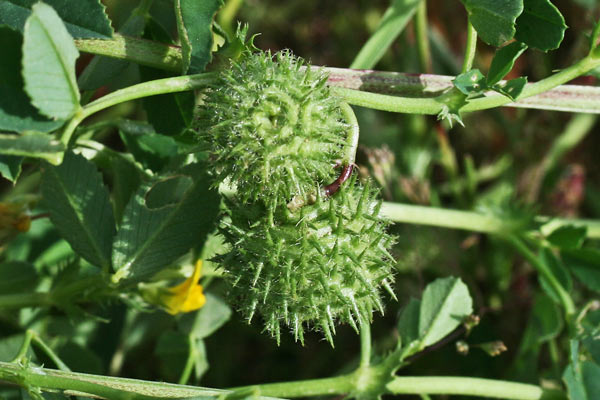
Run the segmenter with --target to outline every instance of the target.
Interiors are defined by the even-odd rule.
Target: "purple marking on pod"
[[[340,187],[351,175],[353,171],[354,165],[345,165],[342,170],[338,178],[332,183],[328,185],[323,188],[323,194],[327,197],[332,195],[338,191]]]

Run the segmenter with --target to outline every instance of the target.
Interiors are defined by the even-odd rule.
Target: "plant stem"
[[[232,388],[229,390],[236,391],[256,389],[261,395],[271,397],[282,397],[289,398],[314,396],[337,395],[346,394],[351,392],[355,389],[356,379],[354,374],[349,374],[335,377],[310,380],[263,384]]]
[[[56,366],[60,370],[66,372],[71,372],[70,368],[66,365],[54,351],[39,337],[37,333],[31,330],[27,330],[27,334],[31,334],[32,343],[41,349],[50,359]]]
[[[477,38],[477,33],[469,19],[467,25],[467,34],[465,52],[461,73],[465,73],[472,69],[472,67],[476,52]]]
[[[416,13],[414,23],[415,21],[415,29],[417,49],[421,72],[432,73],[432,66],[431,53],[429,44],[427,10],[427,0],[422,0],[419,4]]]
[[[344,150],[344,159],[342,160],[344,165],[352,165],[355,163],[355,159],[358,146],[359,136],[359,125],[356,117],[351,107],[346,103],[341,103],[341,110],[348,125],[347,134],[347,139],[346,147]]]
[[[449,98],[443,95],[433,98],[400,97],[335,87],[333,91],[349,104],[380,110],[393,112],[419,114],[428,114],[432,115],[439,114],[447,105]],[[585,57],[573,65],[559,72],[533,84],[526,85],[518,99],[521,100],[544,92],[584,74],[594,68],[600,66],[600,58]],[[461,108],[461,112],[470,112],[502,106],[514,102],[506,96],[492,93],[484,97],[471,100]]]
[[[512,227],[511,222],[492,215],[487,215],[470,211],[455,210],[431,207],[388,202],[384,202],[382,208],[382,213],[385,217],[394,222],[406,223],[441,227],[466,230],[487,233],[504,233],[511,230]],[[600,221],[595,220],[553,218],[545,216],[539,216],[535,218],[536,223],[552,225],[553,229],[567,225],[581,226],[587,228],[587,238],[600,239]]]
[[[361,316],[360,322],[360,340],[361,348],[359,368],[368,368],[370,364],[371,356],[371,347],[372,343],[371,341],[371,337],[370,322],[366,321]]]
[[[566,397],[562,392],[545,390],[538,386],[527,384],[506,381],[476,378],[450,377],[396,377],[385,386],[391,394],[412,394],[421,393],[445,395],[452,395],[475,396],[494,398],[522,400],[535,400],[566,399]]]
[[[418,3],[426,0],[406,0],[400,2],[394,0],[391,4],[385,12],[378,26],[375,31],[364,45],[356,56],[350,67],[353,69],[366,69],[373,68],[382,57],[393,42],[401,33],[417,9]]]
[[[79,51],[131,61],[139,64],[161,69],[176,72],[181,72],[182,66],[181,48],[147,40],[122,35],[115,33],[112,39],[79,39],[74,41]]]
[[[104,283],[99,275],[94,275],[79,280],[50,292],[43,292],[21,293],[0,295],[0,309],[4,310],[43,306],[48,307],[61,304],[66,298],[69,302],[76,296],[83,292],[98,288],[104,285]]]
[[[513,235],[503,238],[514,247],[531,265],[535,267],[539,274],[544,277],[557,294],[565,312],[567,321],[570,326],[576,311],[575,305],[569,294],[555,276],[546,264],[535,254],[517,237]]]
[[[350,104],[384,111],[415,114],[425,114],[434,115],[439,113],[442,109],[444,104],[434,98],[420,98],[402,97],[386,95],[338,87],[332,87],[332,92],[339,96],[345,101]]]
[[[75,129],[85,118],[97,112],[120,103],[140,98],[163,94],[180,92],[197,89],[205,86],[214,80],[216,73],[204,73],[200,74],[167,78],[145,82],[115,91],[92,102],[83,107],[70,121],[64,130],[61,137],[61,141],[67,146]]]
[[[178,383],[182,385],[187,383],[194,367],[194,361],[196,357],[196,349],[194,341],[191,334],[188,337],[189,344],[188,349],[188,354],[185,365],[179,380]]]
[[[36,292],[32,293],[20,293],[0,295],[0,309],[17,309],[29,307],[46,306],[50,306],[53,304],[50,297],[48,293],[42,292]]]
[[[235,28],[233,22],[236,15],[244,0],[228,0],[218,13],[217,16],[218,22],[222,29],[224,29],[229,35],[233,35],[235,32]]]
[[[547,91],[555,87],[565,83],[582,75],[599,66],[600,66],[600,58],[596,58],[588,56],[559,72],[537,82],[525,86],[518,100],[524,99]],[[507,104],[513,102],[508,97],[501,95],[491,95],[486,97],[475,99],[466,104],[462,111],[468,112],[492,108]]]
[[[43,368],[23,366],[0,361],[0,379],[17,385],[38,387],[44,390],[54,390],[73,391],[113,399],[137,399],[176,398],[210,396],[217,396],[231,391],[256,390],[262,396],[285,397],[289,398],[353,393],[358,383],[356,373],[329,378],[248,386],[222,390],[165,383],[60,371]],[[565,399],[559,394],[553,397],[556,392],[546,391],[538,386],[497,380],[456,377],[395,377],[385,385],[389,394],[454,394],[522,400],[536,400]]]
[[[329,73],[329,84],[338,87],[397,96],[416,97],[432,97],[453,87],[453,76],[422,74],[410,74],[395,72],[345,69],[341,68],[322,67]],[[515,102],[504,104],[508,107],[529,108],[582,113],[600,113],[600,88],[592,86],[568,85],[561,85],[540,94],[534,95],[525,99],[520,99]],[[533,85],[528,83],[525,87]]]

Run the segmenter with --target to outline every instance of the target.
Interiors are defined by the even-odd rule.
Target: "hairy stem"
[[[446,94],[433,98],[400,97],[335,87],[334,92],[349,104],[391,112],[434,115],[440,113],[452,99]],[[518,99],[521,100],[542,93],[567,82],[595,68],[600,66],[600,58],[585,57],[573,65],[559,72],[533,84],[526,85]],[[461,108],[461,112],[470,112],[502,106],[514,102],[506,96],[493,93],[483,97],[471,100]]]
[[[75,40],[76,47],[81,51],[106,56],[113,58],[128,60],[142,65],[175,72],[180,72],[182,68],[182,62],[181,49],[178,47],[147,40],[122,35],[115,33],[112,39],[81,39]]]
[[[50,369],[24,366],[0,361],[0,380],[23,386],[38,387],[43,390],[57,390],[97,396],[112,399],[138,399],[147,400],[159,398],[214,397],[233,391],[255,390],[261,396],[293,398],[313,396],[340,395],[354,392],[363,382],[359,382],[355,373],[330,378],[267,384],[233,388],[226,391],[215,389],[112,377],[60,371]],[[374,374],[379,379],[389,380],[382,389],[389,394],[440,394],[488,397],[521,400],[536,400],[565,399],[559,392],[547,391],[537,386],[498,380],[456,377],[396,377],[392,378]]]
[[[472,69],[472,67],[476,52],[477,37],[477,33],[470,21],[467,22],[467,35],[465,51],[463,63],[461,73],[465,73]]]

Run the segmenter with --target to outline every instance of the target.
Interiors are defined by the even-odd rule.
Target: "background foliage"
[[[219,204],[204,172],[211,163],[197,148],[193,126],[194,92],[160,95],[118,105],[94,115],[75,131],[80,154],[65,153],[66,143],[48,134],[80,114],[83,106],[109,92],[144,81],[218,69],[233,45],[211,57],[210,51],[235,31],[235,19],[249,23],[248,38],[257,33],[254,43],[259,49],[290,49],[313,64],[459,76],[467,35],[467,14],[480,35],[472,70],[455,81],[455,88],[473,99],[489,88],[517,98],[526,81],[535,82],[589,54],[589,34],[600,14],[596,1],[554,1],[559,13],[545,1],[525,1],[524,11],[507,0],[502,19],[489,17],[495,2],[429,0],[427,33],[431,52],[430,61],[420,59],[415,1],[388,1],[323,2],[312,1],[229,0],[217,15],[218,28],[209,29],[220,2],[105,0],[75,2],[54,0],[33,6],[33,1],[0,0],[0,131],[21,133],[0,136],[0,199],[24,204],[35,217],[27,234],[0,232],[0,361],[11,361],[31,328],[72,371],[222,387],[330,376],[350,371],[357,361],[359,342],[351,326],[338,327],[333,349],[318,333],[305,334],[303,348],[289,335],[282,335],[280,345],[260,331],[260,325],[247,325],[223,300],[226,290],[215,264],[205,260],[202,281],[208,299],[200,311],[174,317],[156,307],[158,292],[191,273],[196,257],[208,260],[224,245],[213,235]],[[586,230],[572,225],[546,233],[536,244],[466,231],[397,223],[391,231],[400,238],[392,253],[397,260],[395,300],[387,299],[385,317],[376,316],[371,329],[377,354],[393,351],[399,336],[403,342],[416,341],[420,350],[443,339],[457,324],[427,316],[437,306],[431,282],[450,299],[456,294],[459,311],[472,309],[481,319],[474,330],[459,328],[444,347],[415,356],[401,372],[407,375],[451,375],[506,379],[537,384],[541,381],[566,382],[571,399],[592,399],[593,380],[600,375],[600,347],[595,339],[600,320],[598,303],[590,303],[600,290],[600,252],[597,239],[586,239]],[[507,108],[459,115],[464,125],[446,123],[429,116],[387,113],[355,106],[361,132],[357,162],[361,176],[373,177],[385,201],[484,212],[515,223],[516,231],[536,224],[533,215],[600,219],[600,171],[595,154],[600,145],[596,115]],[[182,47],[183,62],[170,70],[79,52],[71,39],[109,38],[115,32]],[[574,333],[561,308],[561,292],[547,277],[552,275],[579,306],[590,305]],[[357,58],[365,42],[378,35],[393,42],[379,60]],[[51,365],[55,362],[37,347],[28,353],[34,363]],[[24,390],[1,386],[0,398],[27,396]],[[36,292],[28,300],[38,308],[26,308],[11,295]],[[575,82],[596,86],[596,71]],[[518,40],[496,52],[495,48],[514,36]],[[495,86],[507,78],[513,86]],[[539,275],[540,265],[552,273]],[[579,360],[581,347],[589,358]],[[393,41],[396,28],[404,31]]]

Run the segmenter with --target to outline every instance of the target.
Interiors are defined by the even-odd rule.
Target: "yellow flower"
[[[166,311],[173,315],[180,313],[193,311],[202,307],[206,301],[202,286],[198,282],[200,278],[202,265],[202,260],[198,260],[195,265],[194,273],[190,277],[180,284],[166,290],[168,291],[162,296],[162,305],[165,307]]]

